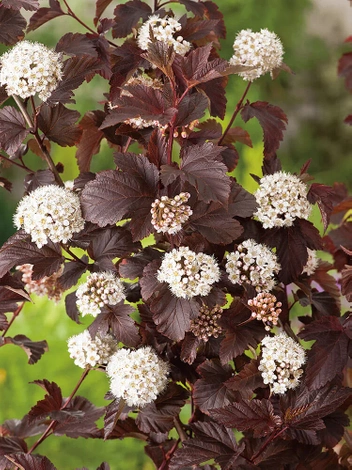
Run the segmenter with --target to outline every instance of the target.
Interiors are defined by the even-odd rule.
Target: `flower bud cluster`
[[[307,248],[308,254],[308,258],[307,262],[302,271],[302,274],[306,273],[309,277],[310,276],[315,272],[319,264],[319,259],[316,254],[316,251],[311,249]]]
[[[152,39],[163,42],[170,46],[173,46],[175,52],[181,55],[185,55],[191,48],[191,44],[185,40],[180,35],[176,36],[176,33],[182,29],[181,25],[178,21],[171,17],[166,16],[163,19],[156,15],[152,15],[139,29],[137,41],[139,47],[144,50],[147,50],[149,45],[152,41]]]
[[[182,230],[182,226],[189,218],[193,213],[189,205],[185,204],[190,197],[191,194],[183,192],[170,199],[166,196],[162,196],[160,199],[156,199],[152,204],[151,212],[152,216],[152,224],[158,233],[164,232],[162,233],[174,234]]]
[[[250,28],[239,32],[236,37],[233,46],[234,54],[229,61],[231,65],[242,65],[248,67],[254,68],[237,74],[247,81],[252,81],[269,72],[271,72],[282,65],[284,50],[281,42],[276,34],[262,28],[260,32],[253,32]]]
[[[160,393],[164,390],[167,384],[168,380],[169,367],[167,363],[160,359],[151,347],[147,346],[134,351],[126,349],[119,349],[109,360],[106,370],[107,374],[110,379],[110,390],[115,397],[124,400],[128,406],[135,407],[142,407],[155,400]]]
[[[308,219],[311,212],[312,206],[307,199],[308,187],[301,180],[298,176],[290,174],[281,171],[263,177],[260,181],[260,186],[254,195],[259,208],[254,214],[263,225],[264,229],[276,227],[287,227],[292,226],[296,218]]]
[[[54,185],[40,186],[21,200],[14,216],[14,224],[18,229],[23,228],[25,232],[31,235],[31,239],[40,248],[50,240],[53,242],[61,242],[65,243],[72,237],[74,233],[80,232],[84,227],[84,221],[81,210],[79,198],[75,193],[67,189]]]
[[[210,309],[208,306],[204,305],[200,309],[199,316],[195,319],[191,321],[191,325],[190,330],[196,337],[206,342],[207,342],[210,337],[218,338],[222,331],[222,327],[218,324],[218,320],[221,318],[223,310],[220,306],[216,306]]]
[[[28,41],[21,41],[16,44],[11,51],[7,52],[1,57],[0,84],[6,86],[6,92],[10,95],[17,95],[24,99],[34,95],[37,93],[42,101],[46,101],[61,79],[63,65],[61,55],[49,49],[45,46],[39,43],[32,43]]]
[[[76,302],[77,307],[83,316],[88,315],[92,315],[95,317],[100,313],[102,308],[106,305],[115,305],[126,298],[122,281],[111,272],[96,272],[89,275],[86,282],[79,287],[76,292],[77,301]]]
[[[33,293],[39,296],[45,296],[50,300],[54,300],[55,302],[59,302],[64,291],[57,279],[62,275],[63,268],[49,276],[45,276],[38,280],[32,279],[33,269],[33,265],[29,264],[24,264],[16,267],[18,271],[22,272],[22,281],[25,285],[25,288],[29,294]]]
[[[279,271],[281,267],[277,260],[277,256],[265,245],[257,243],[251,239],[247,239],[238,246],[236,251],[228,254],[227,257],[226,269],[230,281],[235,284],[241,284],[246,283],[250,284],[256,288],[257,292],[270,291],[276,283],[274,277]]]
[[[269,331],[272,327],[277,325],[279,316],[281,312],[282,303],[277,301],[276,296],[272,294],[264,292],[260,292],[257,296],[252,299],[249,299],[247,303],[252,311],[252,317],[258,320],[263,322],[267,331]]]
[[[284,394],[287,390],[296,388],[299,384],[299,380],[303,373],[301,367],[305,362],[305,352],[303,348],[291,338],[284,333],[281,333],[273,337],[266,336],[262,341],[262,358],[258,368],[261,372],[264,383],[270,385],[271,392],[275,394]]]
[[[178,249],[174,249],[170,252],[165,254],[157,274],[157,278],[159,282],[167,282],[172,293],[179,298],[191,298],[198,295],[203,296],[208,295],[212,288],[212,285],[220,279],[220,268],[213,257],[202,253],[196,253],[192,251],[187,247],[182,246]]]
[[[117,342],[115,338],[109,334],[103,335],[98,332],[94,339],[91,338],[88,330],[86,330],[82,333],[74,336],[68,339],[68,351],[75,364],[76,365],[82,368],[86,368],[87,366],[94,367],[100,366],[108,362],[109,359],[117,349]]]

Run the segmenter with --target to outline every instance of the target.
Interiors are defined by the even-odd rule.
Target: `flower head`
[[[173,18],[168,16],[161,18],[156,15],[152,15],[139,29],[137,41],[140,48],[146,51],[151,41],[150,32],[151,30],[154,39],[165,43],[174,48],[175,52],[181,55],[185,55],[190,49],[191,45],[188,41],[184,40],[182,36],[175,34],[182,29],[181,24]]]
[[[6,86],[6,90],[9,95],[17,95],[24,99],[34,95],[38,94],[41,100],[46,101],[61,79],[63,66],[61,54],[49,49],[45,46],[39,43],[33,43],[25,40],[17,43],[10,51],[4,54],[1,58],[0,84]]]
[[[152,224],[158,233],[163,232],[163,233],[174,234],[182,230],[182,226],[189,218],[192,214],[192,210],[186,203],[190,197],[190,193],[181,193],[173,198],[169,198],[166,196],[162,196],[160,200],[156,199],[152,204],[151,212],[152,216]]]
[[[76,365],[82,368],[86,368],[87,366],[94,367],[107,363],[110,357],[117,349],[117,342],[115,338],[109,334],[103,335],[98,332],[93,340],[91,337],[88,330],[86,330],[82,333],[71,337],[68,341],[68,350],[71,357]]]
[[[106,305],[115,305],[126,298],[122,281],[111,272],[96,272],[89,275],[86,282],[77,288],[76,295],[77,299],[76,304],[78,308],[83,316],[90,314],[96,317],[100,313],[102,308]]]
[[[190,331],[198,338],[206,342],[208,341],[210,337],[218,338],[222,331],[222,327],[218,324],[218,320],[221,318],[223,310],[220,306],[216,306],[212,308],[204,305],[200,308],[199,315],[195,320],[191,320],[191,324]]]
[[[227,257],[226,269],[230,281],[235,284],[239,284],[248,283],[254,286],[258,292],[265,291],[270,291],[276,283],[274,277],[279,271],[281,267],[277,260],[277,256],[265,245],[257,243],[251,239],[247,239],[238,246],[236,251],[228,254]]]
[[[292,226],[296,218],[308,219],[311,212],[312,206],[307,199],[308,187],[301,180],[298,176],[290,174],[281,171],[263,177],[260,181],[260,186],[254,195],[259,208],[254,214],[263,225],[264,228],[283,227],[287,227]]]
[[[297,387],[301,376],[303,372],[301,367],[305,362],[305,351],[298,343],[284,333],[281,333],[273,337],[266,336],[262,341],[262,358],[258,368],[261,372],[262,377],[265,384],[269,384],[273,394],[283,394],[289,389],[293,389]]]
[[[124,399],[128,406],[142,407],[155,400],[160,393],[165,389],[168,381],[167,377],[169,370],[168,364],[161,360],[150,346],[135,350],[121,349],[116,352],[110,359],[106,369],[107,374],[110,379],[110,388],[113,395],[118,398]]]
[[[282,43],[276,34],[262,28],[260,32],[253,32],[250,28],[239,32],[236,37],[233,46],[234,54],[229,61],[231,65],[242,65],[254,68],[250,70],[241,72],[238,74],[245,80],[252,81],[282,65],[284,53]]]
[[[48,243],[49,239],[53,242],[66,242],[71,238],[73,234],[81,231],[84,227],[84,221],[81,210],[79,198],[75,193],[67,189],[54,185],[48,185],[39,187],[21,200],[14,216],[14,221],[15,225],[18,229],[23,228],[25,232],[31,235],[32,241],[36,243],[39,248]]]
[[[60,300],[64,290],[58,281],[58,279],[61,275],[63,271],[63,267],[58,271],[49,276],[45,276],[40,279],[36,280],[32,279],[33,271],[33,265],[29,264],[25,264],[15,267],[18,271],[22,272],[22,280],[25,284],[25,288],[28,293],[33,293],[39,296],[45,296],[49,299],[57,302]]]
[[[249,299],[247,303],[249,307],[252,311],[252,317],[258,320],[263,322],[267,331],[269,331],[272,327],[277,325],[279,316],[281,312],[282,303],[277,301],[276,296],[270,293],[260,292],[257,296],[252,299]]]
[[[307,262],[302,271],[302,274],[306,273],[310,277],[316,270],[319,264],[319,259],[316,254],[316,251],[311,249],[307,248],[308,254],[308,258]]]
[[[202,253],[195,253],[187,247],[183,246],[178,249],[174,249],[170,252],[165,254],[160,267],[158,271],[157,278],[159,282],[167,282],[172,293],[179,298],[191,298],[198,295],[203,296],[208,295],[212,288],[212,285],[220,279],[220,269],[213,257]]]

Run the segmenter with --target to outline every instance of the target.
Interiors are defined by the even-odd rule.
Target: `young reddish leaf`
[[[338,65],[338,75],[345,78],[345,85],[348,90],[352,90],[352,52],[348,52],[344,54],[343,54],[340,59]]]
[[[222,77],[220,78],[216,78],[207,82],[204,82],[197,85],[197,89],[203,91],[210,101],[210,115],[215,117],[219,117],[220,119],[224,119],[226,111],[226,107],[227,101],[225,88],[228,82],[228,77]]]
[[[238,394],[230,390],[225,386],[225,382],[232,376],[233,370],[231,366],[227,365],[222,366],[218,358],[204,361],[197,369],[198,374],[202,377],[195,382],[193,393],[193,398],[194,402],[204,414],[209,414],[212,409],[217,408],[221,408],[232,402]]]
[[[345,269],[341,271],[341,290],[342,294],[346,296],[346,298],[350,303],[352,300],[352,266],[350,266],[346,265]]]
[[[324,316],[324,317],[307,325],[298,335],[306,341],[317,340],[308,353],[308,360],[306,370],[306,383],[309,388],[314,390],[320,388],[333,379],[337,374],[341,373],[346,364],[348,357],[348,353],[349,339],[345,332],[344,327],[339,318],[332,316]]]
[[[65,108],[60,102],[57,106],[53,107],[44,104],[41,108],[38,118],[38,125],[40,129],[47,138],[55,142],[61,146],[73,146],[81,139],[82,131],[75,123],[80,116],[79,112]]]
[[[132,0],[122,5],[117,6],[114,11],[115,18],[115,22],[112,30],[112,34],[114,38],[121,38],[125,37],[131,33],[133,29],[137,26],[140,18],[144,21],[152,14],[152,10],[147,4],[142,1],[138,0]]]
[[[69,317],[70,318],[78,324],[80,324],[79,317],[79,311],[76,304],[77,298],[76,296],[76,292],[72,292],[65,297],[65,304],[66,312]]]
[[[21,145],[23,141],[29,133],[29,129],[26,128],[26,123],[22,114],[10,105],[0,109],[0,148],[4,149],[9,155],[13,155],[18,150]]]
[[[230,199],[228,211],[232,216],[245,218],[246,217],[251,217],[257,208],[257,204],[254,196],[242,187],[241,185],[234,181],[232,181]]]
[[[58,470],[46,456],[32,455],[24,453],[16,453],[8,456],[7,455],[7,459],[17,466],[15,467],[25,470]]]
[[[90,55],[89,56],[97,57],[97,52],[92,41],[85,34],[77,33],[67,33],[60,39],[55,48],[56,52],[63,52],[67,55],[74,56]]]
[[[214,409],[210,411],[210,415],[216,420],[227,427],[233,427],[240,431],[253,430],[254,437],[262,437],[268,435],[281,426],[282,422],[280,416],[276,415],[272,403],[266,399],[258,400],[257,398],[252,400],[242,400],[238,403],[234,403],[221,409]]]
[[[24,38],[24,30],[26,27],[27,23],[24,17],[18,11],[6,8],[2,3],[0,6],[0,43],[7,45],[13,45]]]
[[[95,111],[88,111],[79,123],[79,126],[82,131],[82,137],[77,146],[76,158],[80,172],[88,172],[90,169],[90,165],[92,156],[98,153],[100,149],[100,143],[104,136],[104,133],[99,128],[105,117],[105,112],[97,110]]]
[[[286,116],[282,109],[277,106],[274,106],[266,102],[259,101],[252,103],[248,103],[242,108],[241,113],[242,119],[246,122],[255,116],[257,118],[264,132],[264,156],[269,159],[275,156],[276,150],[278,149],[283,138],[283,132],[286,128],[286,125],[288,121]]]
[[[252,396],[253,392],[256,388],[265,387],[261,374],[261,373],[258,369],[258,361],[254,360],[245,365],[241,371],[237,374],[235,376],[231,377],[225,382],[225,386],[230,390],[237,391],[241,393],[242,398],[249,400]]]
[[[31,16],[28,28],[27,27],[27,32],[33,31],[52,19],[56,18],[56,17],[64,15],[63,11],[58,0],[49,0],[50,7],[40,8]]]
[[[28,414],[28,419],[29,423],[36,419],[43,418],[50,416],[51,412],[58,411],[61,409],[63,399],[60,387],[54,382],[50,382],[45,379],[43,380],[36,380],[32,382],[40,386],[47,392],[43,400],[38,401],[31,409]]]
[[[11,8],[15,10],[19,10],[23,8],[28,11],[34,11],[38,9],[39,8],[39,4],[38,0],[2,0],[2,5],[6,8]]]
[[[20,347],[24,350],[28,357],[28,364],[35,364],[41,357],[44,353],[48,351],[48,345],[45,340],[36,342],[32,341],[24,335],[19,334],[12,338],[8,337],[5,338],[5,344],[12,344],[16,345]]]

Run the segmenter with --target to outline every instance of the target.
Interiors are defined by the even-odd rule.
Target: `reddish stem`
[[[265,441],[261,447],[257,452],[251,459],[251,462],[254,462],[257,457],[266,449],[268,445],[276,439],[284,432],[288,429],[288,426],[285,426],[284,428],[277,433],[276,434],[274,433]]]
[[[10,159],[3,155],[0,155],[0,159],[2,159],[24,170],[28,172],[32,173],[32,170],[23,164],[23,165],[20,164]]]
[[[6,337],[5,336],[13,323],[20,313],[24,305],[24,302],[21,303],[23,304],[20,304],[13,314],[13,315],[7,327],[4,331],[2,335],[2,337]]]

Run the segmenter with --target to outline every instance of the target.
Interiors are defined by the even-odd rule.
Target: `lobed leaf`
[[[5,338],[5,344],[13,344],[22,348],[28,357],[28,364],[35,364],[41,357],[44,353],[48,351],[48,345],[45,340],[41,341],[32,341],[24,335],[20,334],[12,338],[8,337]]]
[[[10,461],[17,466],[15,467],[24,470],[57,470],[50,460],[45,456],[26,454],[28,453],[18,453],[11,455],[5,457]]]
[[[22,143],[29,133],[29,129],[26,128],[26,123],[22,114],[15,108],[11,106],[6,106],[0,110],[0,148],[4,149],[9,155],[13,155],[20,147]],[[1,14],[1,7],[0,12]]]
[[[63,11],[58,0],[49,0],[50,7],[39,8],[35,13],[31,16],[28,28],[27,27],[27,32],[33,31],[35,30],[49,21],[57,17],[64,15]]]
[[[92,156],[98,153],[100,149],[100,144],[105,134],[99,128],[105,117],[105,112],[98,110],[94,111],[88,111],[79,123],[79,127],[82,131],[82,137],[77,146],[76,158],[80,172],[88,172],[90,169],[90,165]]]
[[[241,393],[242,398],[249,400],[252,396],[255,389],[261,387],[265,387],[261,374],[261,373],[258,369],[258,360],[251,360],[247,365],[246,363],[241,371],[237,374],[231,377],[225,382],[225,386],[230,390],[237,391]]]
[[[39,4],[38,0],[2,0],[2,5],[6,8],[10,8],[14,10],[19,10],[23,8],[28,11],[34,11],[38,9],[39,8]]]
[[[35,420],[49,416],[52,412],[56,411],[60,411],[62,404],[63,399],[60,387],[54,382],[50,382],[45,379],[43,380],[36,380],[32,382],[40,386],[47,392],[43,400],[38,401],[31,409],[28,414],[28,420],[30,424],[34,419]]]
[[[73,146],[78,143],[82,135],[82,129],[74,124],[80,116],[79,112],[65,108],[60,102],[57,106],[51,107],[45,104],[41,108],[38,117],[38,126],[48,140],[53,141],[61,146]]]
[[[60,39],[55,48],[55,52],[62,52],[67,55],[74,56],[83,56],[87,55],[90,56],[97,57],[97,52],[93,42],[86,34],[76,33],[67,33]]]
[[[131,0],[122,5],[119,5],[115,8],[114,13],[115,17],[114,18],[115,21],[112,30],[112,34],[114,38],[120,38],[127,37],[137,25],[141,17],[145,22],[152,13],[152,11],[148,4],[140,0]]]
[[[14,45],[25,37],[24,30],[27,25],[26,21],[19,11],[7,8],[2,4],[0,4],[0,43],[7,45]]]

